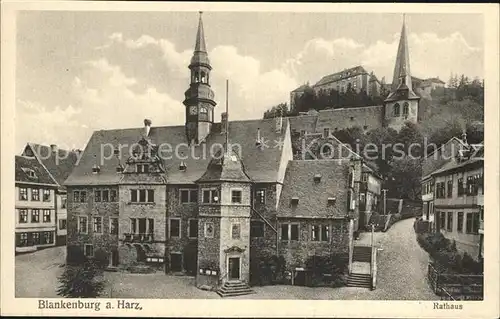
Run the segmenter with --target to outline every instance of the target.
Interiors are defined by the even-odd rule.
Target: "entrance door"
[[[229,258],[228,268],[229,279],[235,280],[239,280],[240,278],[240,258],[238,257],[231,257],[233,258]]]
[[[182,270],[182,255],[179,253],[174,253],[170,254],[170,270],[173,272],[181,272]]]
[[[109,261],[109,266],[114,267],[118,266],[118,251],[116,250],[112,250],[110,254]]]
[[[193,249],[185,249],[184,252],[184,268],[189,275],[196,275],[197,263],[197,251]]]

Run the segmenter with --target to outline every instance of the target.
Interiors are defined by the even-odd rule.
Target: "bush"
[[[335,254],[328,256],[319,256],[315,255],[310,257],[306,260],[306,268],[311,272],[312,278],[312,285],[315,286],[326,285],[338,287],[344,285],[342,275],[346,272],[348,264],[348,258],[340,254]],[[330,275],[331,278],[327,284],[325,279],[324,274]]]
[[[96,298],[101,294],[105,286],[102,275],[102,271],[94,261],[90,260],[86,260],[85,262],[79,265],[66,265],[65,271],[63,273],[59,278],[60,285],[56,291],[59,296],[71,298]]]
[[[67,253],[66,260],[67,264],[72,265],[79,265],[84,263],[87,259],[81,247],[79,246],[72,245],[68,245],[67,248]]]
[[[420,218],[419,218],[415,220],[414,225],[414,229],[417,234],[428,232],[430,228],[430,224],[429,221],[425,221]]]
[[[285,270],[286,262],[283,256],[270,255],[272,256],[264,256],[253,258],[252,257],[250,266],[251,270],[251,281],[250,279],[252,285],[258,285],[262,286],[267,285],[273,285],[283,283],[285,280]]]
[[[479,274],[483,272],[483,263],[475,261],[471,256],[466,253],[462,254],[457,251],[455,240],[451,241],[443,236],[440,232],[434,233],[428,233],[424,232],[422,233],[417,233],[417,241],[422,248],[428,253],[439,271],[450,271],[463,274],[468,273]]]
[[[103,250],[101,249],[97,249],[94,254],[94,258],[93,258],[96,265],[97,266],[102,269],[108,267],[109,263],[109,257],[107,253]]]

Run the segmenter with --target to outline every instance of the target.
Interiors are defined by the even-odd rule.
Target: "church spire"
[[[197,33],[196,40],[195,48],[195,52],[199,51],[202,52],[206,52],[206,47],[204,33],[202,17],[203,12],[201,10],[199,13],[199,20]]]
[[[412,82],[410,68],[409,53],[405,22],[405,16],[403,13],[403,21],[400,38],[396,59],[393,77],[392,87],[392,91],[396,91],[400,85],[405,86],[412,92]]]

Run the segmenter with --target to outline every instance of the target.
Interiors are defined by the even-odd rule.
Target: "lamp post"
[[[371,223],[371,246],[373,250],[374,244],[374,225],[375,227],[374,223]]]

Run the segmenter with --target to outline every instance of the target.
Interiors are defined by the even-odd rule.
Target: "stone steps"
[[[371,276],[368,274],[360,274],[352,273],[348,276],[347,281],[347,286],[350,287],[355,287],[366,288],[371,289]]]
[[[225,282],[224,285],[217,290],[217,294],[222,297],[228,297],[245,295],[254,293],[246,283],[242,282]]]
[[[372,254],[370,246],[355,246],[353,250],[353,261],[362,262],[371,262],[371,254]]]

